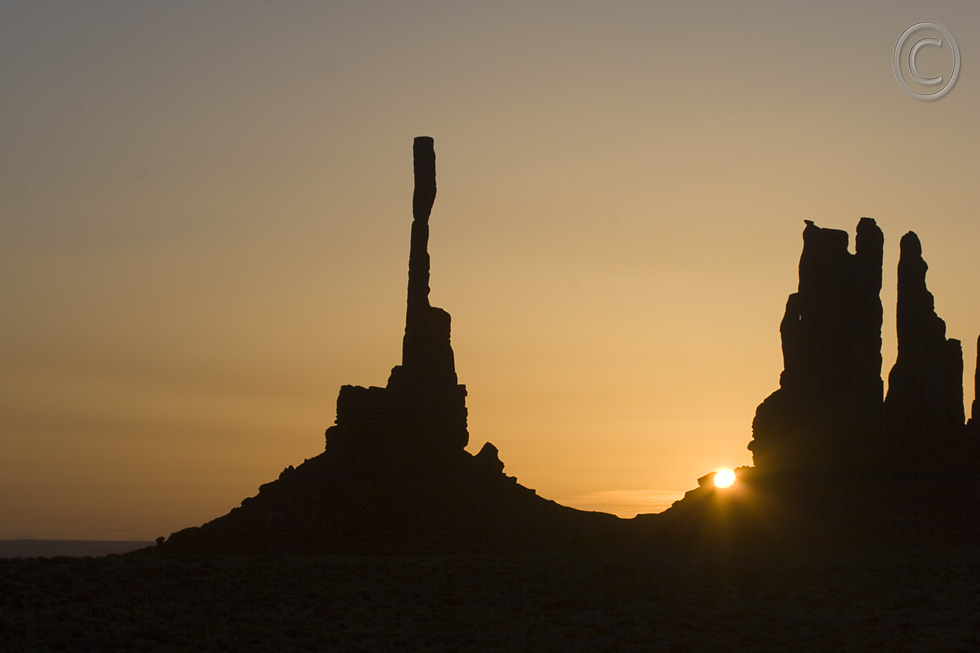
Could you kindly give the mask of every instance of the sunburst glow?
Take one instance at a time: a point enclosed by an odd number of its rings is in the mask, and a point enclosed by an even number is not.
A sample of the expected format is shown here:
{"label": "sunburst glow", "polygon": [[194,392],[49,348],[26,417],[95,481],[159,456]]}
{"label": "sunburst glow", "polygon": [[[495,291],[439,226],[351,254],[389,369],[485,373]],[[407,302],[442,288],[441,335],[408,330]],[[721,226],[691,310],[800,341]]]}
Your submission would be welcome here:
{"label": "sunburst glow", "polygon": [[726,488],[731,486],[735,482],[736,478],[734,471],[726,468],[721,468],[716,471],[714,478],[714,483],[717,488]]}

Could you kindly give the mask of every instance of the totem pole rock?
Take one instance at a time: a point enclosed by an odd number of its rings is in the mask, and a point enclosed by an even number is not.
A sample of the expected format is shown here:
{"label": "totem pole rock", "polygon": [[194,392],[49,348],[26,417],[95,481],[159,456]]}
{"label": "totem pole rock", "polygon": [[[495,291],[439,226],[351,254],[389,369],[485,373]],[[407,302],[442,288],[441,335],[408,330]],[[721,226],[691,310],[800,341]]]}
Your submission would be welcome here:
{"label": "totem pole rock", "polygon": [[465,385],[458,385],[450,339],[450,313],[429,304],[429,278],[430,262],[427,250],[429,227],[428,222],[436,195],[435,158],[432,137],[417,137],[413,143],[415,184],[411,233],[406,321],[403,349],[402,364],[393,368],[386,388],[342,387],[337,403],[337,423],[327,433],[327,447],[362,448],[395,452],[399,455],[432,455],[461,452],[468,441]]}

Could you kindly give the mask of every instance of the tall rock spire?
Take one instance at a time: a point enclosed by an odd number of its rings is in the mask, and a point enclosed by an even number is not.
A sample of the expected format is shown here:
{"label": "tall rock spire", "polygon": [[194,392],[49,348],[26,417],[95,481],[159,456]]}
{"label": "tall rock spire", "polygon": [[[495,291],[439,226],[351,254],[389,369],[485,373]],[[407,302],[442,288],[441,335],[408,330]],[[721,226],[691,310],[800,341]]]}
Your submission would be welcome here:
{"label": "tall rock spire", "polygon": [[403,353],[403,364],[407,364],[412,355],[409,345],[409,334],[415,334],[425,330],[426,315],[430,308],[428,297],[429,287],[430,259],[427,251],[428,237],[428,222],[436,193],[434,141],[429,137],[416,137],[413,148],[415,185],[413,196],[413,219],[411,231],[406,329],[406,338]]}
{"label": "tall rock spire", "polygon": [[908,232],[901,240],[901,251],[898,270],[897,319],[898,355],[889,377],[889,389],[885,404],[886,425],[891,442],[889,448],[898,457],[916,465],[936,450],[938,445],[958,435],[964,423],[962,346],[959,340],[946,338],[946,324],[935,312],[933,295],[926,287],[927,265],[923,258],[920,241],[914,232]]}
{"label": "tall rock spire", "polygon": [[415,184],[410,246],[406,322],[403,344],[402,364],[393,367],[386,388],[343,386],[338,397],[336,426],[327,431],[327,447],[354,448],[371,450],[395,450],[401,455],[429,457],[462,453],[468,441],[466,398],[466,386],[458,384],[450,338],[451,319],[449,313],[428,303],[430,262],[427,250],[430,216],[436,194],[434,140],[429,137],[417,137],[413,143]]}
{"label": "tall rock spire", "polygon": [[429,230],[429,219],[436,195],[436,179],[434,142],[431,137],[416,137],[413,146],[415,183],[413,198],[413,219],[411,230],[406,325],[403,343],[402,373],[418,381],[447,385],[457,384],[453,354],[450,344],[450,315],[446,311],[430,306],[429,299],[430,258],[427,250]]}
{"label": "tall rock spire", "polygon": [[416,431],[413,436],[421,445],[439,449],[462,449],[468,442],[465,401],[465,386],[458,384],[450,338],[451,332],[451,318],[449,313],[428,303],[430,259],[427,251],[430,215],[436,195],[436,179],[434,142],[431,137],[415,137],[413,149],[415,184],[413,199],[406,323],[403,345],[402,365],[393,368],[387,387],[394,394]]}

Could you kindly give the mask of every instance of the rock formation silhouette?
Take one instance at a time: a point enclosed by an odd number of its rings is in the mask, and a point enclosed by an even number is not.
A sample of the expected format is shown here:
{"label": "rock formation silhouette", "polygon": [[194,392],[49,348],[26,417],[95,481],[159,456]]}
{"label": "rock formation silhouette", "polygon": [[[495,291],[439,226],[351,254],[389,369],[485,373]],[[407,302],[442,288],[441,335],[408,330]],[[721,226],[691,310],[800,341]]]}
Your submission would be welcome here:
{"label": "rock formation silhouette", "polygon": [[434,142],[430,137],[418,137],[414,143],[415,187],[413,201],[407,306],[402,364],[393,368],[386,388],[343,386],[338,397],[336,425],[326,432],[327,451],[349,449],[372,452],[386,448],[397,451],[397,455],[438,456],[463,449],[468,442],[464,385],[458,384],[450,338],[451,317],[448,312],[429,304],[429,279],[430,263],[427,248],[429,228],[428,222],[436,195]]}
{"label": "rock formation silhouette", "polygon": [[406,323],[401,364],[393,368],[386,387],[341,386],[335,424],[326,430],[325,452],[296,467],[288,466],[275,481],[260,486],[259,492],[226,515],[201,526],[174,533],[157,550],[167,553],[224,553],[283,552],[287,553],[547,550],[598,546],[623,530],[623,522],[612,515],[579,511],[545,499],[506,475],[496,447],[487,442],[475,457],[465,450],[468,440],[465,386],[458,383],[450,340],[450,314],[429,304],[429,256],[427,250],[429,220],[436,195],[434,139],[420,136],[414,142],[415,188],[413,202]]}
{"label": "rock formation silhouette", "polygon": [[799,290],[789,297],[780,327],[784,362],[779,388],[758,407],[753,424],[753,441],[748,445],[758,468],[789,470],[860,466],[867,462],[880,435],[883,386],[881,378],[881,337],[882,309],[879,297],[882,279],[883,234],[871,218],[862,218],[858,225],[855,253],[849,254],[847,232],[821,228],[807,220],[803,235],[804,245],[799,266]]}
{"label": "rock formation silhouette", "polygon": [[799,269],[799,291],[790,295],[780,329],[784,360],[779,388],[758,407],[753,424],[753,439],[749,445],[756,467],[768,471],[864,470],[947,469],[962,462],[964,427],[963,363],[961,341],[946,338],[946,323],[935,313],[934,300],[926,285],[927,266],[917,234],[910,232],[902,238],[898,270],[897,315],[898,357],[890,373],[888,395],[882,402],[881,355],[881,299],[883,234],[871,218],[862,218],[858,224],[855,253],[848,253],[846,232],[820,228],[807,220]]}
{"label": "rock formation silhouette", "polygon": [[949,454],[962,434],[964,423],[962,346],[959,340],[946,338],[946,324],[934,311],[934,299],[926,285],[927,264],[923,259],[920,241],[915,233],[909,232],[901,240],[901,253],[898,268],[897,320],[898,356],[889,376],[889,390],[884,404],[888,454],[896,465],[921,468],[925,462],[938,462],[942,467],[949,464]]}
{"label": "rock formation silhouette", "polygon": [[977,346],[977,358],[975,370],[974,389],[974,399],[972,404],[971,415],[968,425],[971,433],[976,437],[980,437],[980,337],[978,337]]}
{"label": "rock formation silhouette", "polygon": [[[770,538],[798,536],[800,541],[833,535],[837,542],[859,536],[879,541],[890,538],[980,537],[980,479],[976,472],[980,449],[976,399],[970,426],[964,425],[962,348],[958,340],[946,338],[946,325],[935,312],[934,300],[925,283],[926,266],[918,237],[911,231],[902,238],[898,277],[897,314],[898,357],[889,375],[889,391],[884,401],[881,374],[881,299],[883,236],[873,219],[860,218],[854,252],[849,254],[847,233],[806,223],[797,292],[789,296],[780,329],[784,362],[779,388],[757,407],[750,444],[755,466],[736,469],[741,490],[727,493],[703,481],[657,520],[664,531],[731,536],[734,528],[743,540],[765,532]],[[975,382],[980,384],[980,354]]]}
{"label": "rock formation silhouette", "polygon": [[836,536],[954,533],[980,537],[980,478],[973,467],[980,458],[979,399],[974,401],[970,423],[964,425],[962,349],[958,340],[948,338],[925,281],[927,268],[918,237],[910,232],[901,239],[897,309],[898,358],[890,373],[887,399],[883,395],[881,346],[883,233],[872,218],[859,219],[853,253],[848,252],[848,233],[805,222],[797,292],[789,296],[780,328],[784,366],[777,389],[758,406],[752,426],[753,467],[738,468],[735,491],[716,489],[710,473],[667,512],[626,521],[607,514],[578,511],[541,498],[506,475],[496,447],[487,442],[475,456],[468,453],[466,390],[458,381],[451,342],[449,313],[429,303],[429,223],[436,195],[433,139],[419,136],[414,142],[414,185],[406,321],[401,364],[394,367],[385,387],[341,386],[335,424],[327,429],[324,452],[296,467],[291,466],[224,517],[174,534],[152,550],[164,552],[370,552],[544,550],[611,546],[625,542],[669,542],[671,535],[727,543],[763,539],[771,543],[788,533],[803,543],[832,532]]}

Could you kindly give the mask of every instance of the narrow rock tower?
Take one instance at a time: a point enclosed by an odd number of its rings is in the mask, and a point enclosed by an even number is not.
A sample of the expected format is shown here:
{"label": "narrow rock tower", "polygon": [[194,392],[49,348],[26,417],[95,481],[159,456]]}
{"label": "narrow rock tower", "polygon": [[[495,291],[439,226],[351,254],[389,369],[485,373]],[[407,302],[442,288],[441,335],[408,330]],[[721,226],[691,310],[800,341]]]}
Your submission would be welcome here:
{"label": "narrow rock tower", "polygon": [[409,263],[408,294],[402,365],[393,368],[387,386],[408,412],[407,417],[414,420],[420,444],[440,448],[463,449],[469,440],[466,424],[465,386],[458,384],[450,338],[452,317],[445,310],[429,305],[429,289],[430,258],[427,251],[429,228],[428,222],[436,195],[436,179],[434,142],[431,137],[416,137],[414,143],[414,166],[415,182]]}
{"label": "narrow rock tower", "polygon": [[450,338],[450,313],[429,304],[429,283],[430,261],[427,249],[430,217],[436,194],[434,141],[429,137],[418,137],[413,141],[415,182],[409,263],[406,323],[401,364],[392,369],[386,388],[343,386],[337,401],[337,423],[327,434],[328,449],[335,440],[342,447],[366,447],[405,455],[409,451],[426,457],[462,452],[468,441],[465,385],[458,384]]}
{"label": "narrow rock tower", "polygon": [[949,446],[961,433],[964,423],[962,346],[959,340],[946,338],[946,324],[935,312],[933,295],[926,287],[927,265],[923,258],[920,240],[914,232],[908,232],[901,240],[901,250],[898,270],[897,321],[898,352],[896,362],[889,375],[889,389],[885,404],[885,419],[889,440],[887,450],[895,459],[917,467],[937,454],[943,459],[948,452]]}

